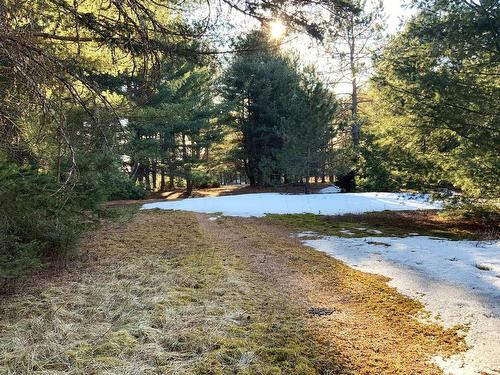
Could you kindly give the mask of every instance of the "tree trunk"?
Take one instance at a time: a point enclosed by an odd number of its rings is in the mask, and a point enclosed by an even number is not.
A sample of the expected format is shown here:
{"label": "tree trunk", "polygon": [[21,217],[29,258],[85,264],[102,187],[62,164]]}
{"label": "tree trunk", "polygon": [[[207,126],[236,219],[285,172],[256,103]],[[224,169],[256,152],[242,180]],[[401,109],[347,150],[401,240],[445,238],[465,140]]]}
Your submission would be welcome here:
{"label": "tree trunk", "polygon": [[160,190],[161,192],[165,192],[166,190],[165,171],[165,169],[163,166],[160,170],[161,175],[160,176]]}
{"label": "tree trunk", "polygon": [[[355,63],[356,55],[356,38],[353,21],[352,22],[353,15],[351,15],[351,34],[349,39],[350,57],[350,65],[352,81],[351,82],[352,86],[351,105],[351,130],[352,144],[355,151],[353,160],[355,164],[358,160],[357,150],[359,146],[360,140],[361,125],[358,118],[358,97],[357,74],[357,68]],[[355,190],[355,183],[356,171],[352,170],[347,174],[343,176],[342,183],[345,187],[345,190],[349,192]]]}
{"label": "tree trunk", "polygon": [[149,166],[145,166],[143,170],[143,174],[145,181],[145,185],[146,191],[151,191],[150,171],[150,170]]}
{"label": "tree trunk", "polygon": [[157,186],[157,162],[156,160],[152,162],[152,171],[151,169],[152,177],[152,186],[153,190],[156,190]]}
{"label": "tree trunk", "polygon": [[182,133],[182,152],[184,168],[184,177],[186,181],[186,190],[185,195],[190,196],[192,192],[192,183],[191,168],[189,164],[187,163],[188,159],[188,156],[186,140],[186,135]]}
{"label": "tree trunk", "polygon": [[310,162],[310,147],[307,148],[306,167],[306,174],[304,187],[305,191],[305,194],[309,194],[309,188],[310,170],[310,166],[309,168]]}
{"label": "tree trunk", "polygon": [[170,169],[169,176],[169,190],[174,190],[175,186],[174,175],[173,169]]}
{"label": "tree trunk", "polygon": [[191,196],[193,188],[192,179],[190,177],[186,177],[186,196]]}
{"label": "tree trunk", "polygon": [[350,22],[351,22],[348,36],[349,54],[350,61],[351,79],[352,90],[351,97],[351,115],[352,125],[351,129],[352,143],[355,148],[359,147],[360,135],[360,124],[357,117],[358,113],[358,90],[357,79],[356,56],[356,37],[354,29],[354,24],[353,15],[351,14]]}

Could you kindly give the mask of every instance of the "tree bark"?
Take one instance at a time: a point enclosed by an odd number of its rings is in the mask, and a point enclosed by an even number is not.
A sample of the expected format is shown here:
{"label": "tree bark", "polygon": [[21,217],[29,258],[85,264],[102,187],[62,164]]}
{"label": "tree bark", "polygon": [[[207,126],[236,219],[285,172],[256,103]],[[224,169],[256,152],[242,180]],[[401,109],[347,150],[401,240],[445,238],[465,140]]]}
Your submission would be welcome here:
{"label": "tree bark", "polygon": [[163,166],[160,170],[160,175],[161,173],[160,180],[160,190],[161,192],[165,192],[166,190],[165,171],[165,169]]}
{"label": "tree bark", "polygon": [[143,170],[143,174],[145,181],[145,185],[146,191],[151,191],[150,171],[150,170],[149,166],[145,166]]}
{"label": "tree bark", "polygon": [[157,162],[156,160],[152,162],[152,167],[151,171],[152,175],[152,186],[153,190],[156,190],[157,186]]}
{"label": "tree bark", "polygon": [[310,170],[310,147],[307,148],[306,167],[306,174],[304,187],[305,191],[305,194],[309,194],[309,188]]}
{"label": "tree bark", "polygon": [[352,91],[351,94],[351,113],[352,125],[351,129],[352,143],[355,148],[359,147],[360,135],[360,125],[357,117],[358,113],[358,95],[357,74],[357,70],[355,61],[356,57],[356,37],[354,29],[354,23],[353,16],[351,13],[350,18],[350,28],[348,34],[349,56],[350,60],[351,80]]}
{"label": "tree bark", "polygon": [[184,177],[186,181],[186,193],[185,191],[186,196],[190,196],[193,188],[192,183],[191,168],[189,164],[187,163],[188,159],[188,154],[186,140],[186,134],[182,134],[182,152],[184,168]]}

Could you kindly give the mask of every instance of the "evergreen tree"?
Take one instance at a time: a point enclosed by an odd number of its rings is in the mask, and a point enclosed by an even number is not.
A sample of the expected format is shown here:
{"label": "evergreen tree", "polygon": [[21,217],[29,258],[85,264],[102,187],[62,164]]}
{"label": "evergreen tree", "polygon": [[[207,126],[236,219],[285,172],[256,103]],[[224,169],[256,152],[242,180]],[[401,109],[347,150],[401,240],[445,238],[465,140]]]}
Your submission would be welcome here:
{"label": "evergreen tree", "polygon": [[210,65],[204,68],[190,63],[166,62],[163,69],[165,73],[156,88],[154,93],[145,100],[140,97],[132,97],[138,107],[132,109],[133,113],[128,122],[129,138],[125,152],[130,156],[130,167],[131,177],[145,185],[146,190],[167,190],[166,176],[169,177],[169,188],[173,189],[175,177],[182,178],[186,185],[186,194],[190,195],[194,184],[199,184],[210,179],[202,166],[206,164],[210,147],[222,136],[216,119],[216,107],[213,100],[212,85],[216,70]]}
{"label": "evergreen tree", "polygon": [[391,155],[406,155],[412,162],[392,164],[393,172],[400,175],[407,165],[405,181],[419,181],[421,186],[436,187],[454,187],[474,196],[499,196],[500,162],[498,146],[500,142],[500,98],[498,69],[500,52],[498,37],[499,8],[497,1],[483,1],[479,3],[450,0],[440,1],[416,1],[421,12],[409,22],[405,30],[394,38],[377,61],[377,72],[374,82],[378,90],[374,121],[377,125],[374,130]]}
{"label": "evergreen tree", "polygon": [[280,182],[282,172],[277,161],[278,153],[283,145],[282,128],[288,117],[289,105],[294,94],[298,91],[299,77],[289,61],[278,53],[275,45],[269,40],[263,31],[256,31],[249,34],[239,48],[244,51],[238,55],[225,75],[222,91],[225,99],[233,105],[232,122],[235,128],[241,134],[240,149],[246,173],[252,186],[260,186],[267,184]]}
{"label": "evergreen tree", "polygon": [[332,136],[331,130],[337,106],[335,99],[321,83],[312,69],[306,70],[302,75],[296,63],[281,53],[274,42],[269,40],[263,31],[257,31],[248,35],[241,48],[244,52],[237,57],[226,74],[223,87],[223,93],[226,100],[234,105],[232,120],[236,130],[241,134],[239,154],[242,158],[251,186],[257,186],[287,182],[306,181],[306,191],[309,177],[320,174],[321,167],[325,164],[327,145]]}
{"label": "evergreen tree", "polygon": [[309,192],[308,186],[310,178],[325,175],[324,167],[331,155],[329,144],[336,132],[334,121],[338,108],[338,104],[333,93],[329,91],[321,81],[313,67],[307,67],[301,75],[301,85],[289,102],[289,111],[288,116],[283,126],[283,147],[278,157],[284,173],[288,180],[304,180],[305,193]]}

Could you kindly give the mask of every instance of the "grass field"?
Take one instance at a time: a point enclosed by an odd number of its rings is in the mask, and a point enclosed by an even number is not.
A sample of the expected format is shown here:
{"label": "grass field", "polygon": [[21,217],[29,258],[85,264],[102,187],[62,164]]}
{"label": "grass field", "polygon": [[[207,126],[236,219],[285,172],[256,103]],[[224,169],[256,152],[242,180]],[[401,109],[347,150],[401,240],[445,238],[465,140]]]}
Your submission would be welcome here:
{"label": "grass field", "polygon": [[88,235],[81,245],[79,256],[59,275],[41,273],[15,292],[0,299],[0,374],[388,374],[407,373],[438,374],[442,372],[429,360],[434,355],[449,355],[465,348],[459,327],[445,329],[427,320],[420,304],[401,295],[387,285],[385,278],[356,271],[330,257],[303,246],[289,235],[288,227],[268,219],[223,218],[216,221],[207,221],[208,215],[165,211],[139,211],[129,207]]}

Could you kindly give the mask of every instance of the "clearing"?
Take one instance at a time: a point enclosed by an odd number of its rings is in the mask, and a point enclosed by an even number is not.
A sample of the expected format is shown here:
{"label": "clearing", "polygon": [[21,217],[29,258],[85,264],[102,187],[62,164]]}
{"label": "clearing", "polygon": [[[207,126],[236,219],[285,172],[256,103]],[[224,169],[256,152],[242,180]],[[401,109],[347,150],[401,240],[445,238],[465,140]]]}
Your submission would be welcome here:
{"label": "clearing", "polygon": [[[463,324],[449,325],[432,318],[419,300],[409,298],[390,285],[387,277],[358,270],[302,242],[326,240],[343,231],[352,231],[352,224],[381,232],[386,237],[391,215],[408,218],[413,215],[405,211],[378,213],[382,226],[372,225],[373,214],[348,217],[329,217],[314,215],[279,215],[262,218],[213,215],[182,211],[142,210],[130,206],[112,209],[128,212],[116,221],[109,221],[86,237],[74,262],[63,273],[43,271],[12,294],[1,298],[0,313],[0,374],[323,374],[442,374],[437,358],[452,359],[467,349],[464,337],[468,330]],[[416,230],[426,235],[442,230],[451,235],[463,234],[462,228],[439,225],[431,228],[413,219]],[[377,204],[409,207],[401,197],[378,196],[370,208]],[[370,234],[370,245],[381,249],[387,247],[375,244],[395,240]],[[315,231],[314,236],[299,237],[290,235],[304,230]],[[394,224],[391,236],[398,231],[409,231]],[[337,238],[355,241],[347,232]],[[195,202],[202,198],[168,203]],[[404,220],[396,218],[397,224],[401,226]],[[417,200],[414,204],[430,205]]]}
{"label": "clearing", "polygon": [[[437,356],[433,359],[447,372],[455,374],[467,374],[500,371],[500,241],[467,241],[460,238],[487,238],[492,236],[491,227],[481,234],[470,225],[461,227],[430,218],[437,216],[431,213],[410,215],[407,211],[387,213],[382,211],[420,210],[440,207],[439,202],[432,202],[424,195],[385,193],[323,194],[299,195],[268,193],[236,196],[210,197],[172,202],[145,204],[144,208],[180,209],[198,212],[212,212],[219,211],[224,215],[245,217],[269,215],[274,223],[287,225],[305,245],[326,253],[357,269],[390,277],[389,285],[396,287],[398,291],[423,303],[432,314],[432,318],[448,327],[462,325],[467,327],[466,343],[469,349],[464,353],[447,359]],[[338,223],[334,218],[314,214],[331,215],[361,213],[372,211],[366,215],[341,216]],[[220,213],[208,219],[214,221],[221,218]]]}

